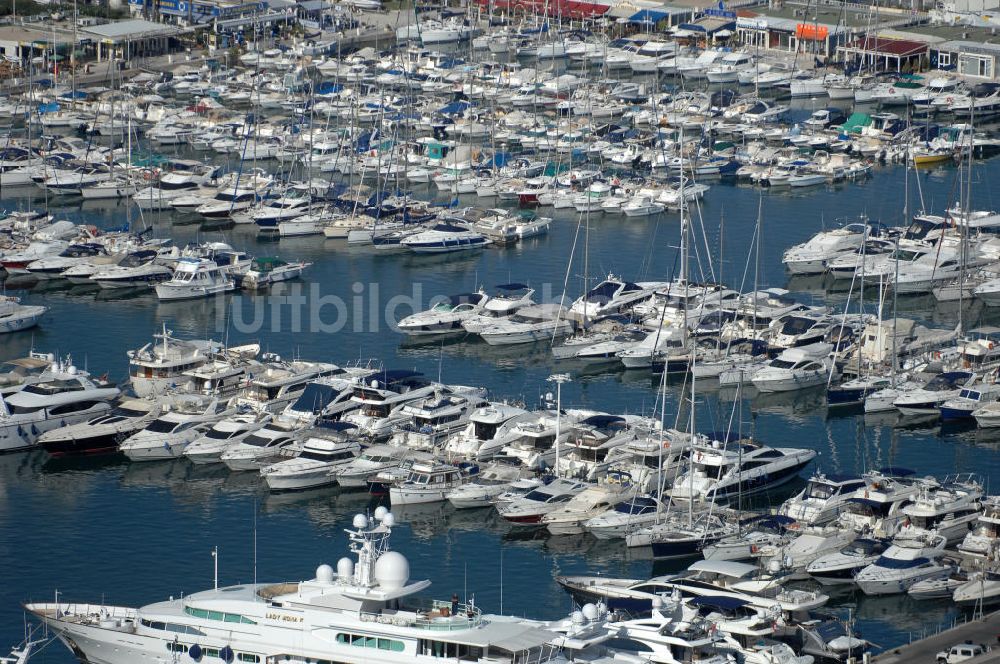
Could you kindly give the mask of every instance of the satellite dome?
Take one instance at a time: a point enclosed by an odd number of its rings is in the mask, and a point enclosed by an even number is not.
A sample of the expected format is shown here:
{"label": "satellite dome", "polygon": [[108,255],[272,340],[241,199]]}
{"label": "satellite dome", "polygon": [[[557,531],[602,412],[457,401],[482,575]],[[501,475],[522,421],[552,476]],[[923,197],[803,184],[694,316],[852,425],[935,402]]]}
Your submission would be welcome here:
{"label": "satellite dome", "polygon": [[353,560],[347,557],[342,557],[337,564],[337,575],[339,580],[343,582],[349,581],[353,577],[354,569],[354,565]]}
{"label": "satellite dome", "polygon": [[382,519],[382,524],[388,528],[392,528],[395,524],[395,517],[391,512],[387,512]]}
{"label": "satellite dome", "polygon": [[403,555],[398,552],[390,551],[381,555],[375,563],[374,576],[379,585],[388,590],[396,590],[405,586],[409,578],[409,563]]}
{"label": "satellite dome", "polygon": [[382,521],[387,513],[388,515],[388,510],[384,505],[380,505],[374,510],[373,517],[378,521]]}
{"label": "satellite dome", "polygon": [[324,584],[329,584],[333,582],[334,572],[332,567],[327,564],[322,564],[316,568],[316,582]]}
{"label": "satellite dome", "polygon": [[573,624],[578,625],[583,624],[586,620],[581,611],[574,611],[571,615],[571,620]]}
{"label": "satellite dome", "polygon": [[589,621],[593,621],[599,617],[599,612],[597,606],[591,603],[587,603],[582,608],[582,613],[585,618]]}
{"label": "satellite dome", "polygon": [[651,605],[653,609],[658,609],[662,608],[663,604],[662,598],[658,594],[651,599]]}
{"label": "satellite dome", "polygon": [[352,524],[353,528],[359,530],[368,528],[368,521],[367,517],[363,514],[356,514],[353,519]]}

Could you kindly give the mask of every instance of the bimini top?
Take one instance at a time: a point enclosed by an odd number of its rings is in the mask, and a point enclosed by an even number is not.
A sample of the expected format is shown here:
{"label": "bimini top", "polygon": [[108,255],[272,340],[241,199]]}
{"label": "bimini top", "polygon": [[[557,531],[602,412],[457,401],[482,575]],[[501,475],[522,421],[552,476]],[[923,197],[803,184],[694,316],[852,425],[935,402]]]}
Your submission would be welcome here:
{"label": "bimini top", "polygon": [[757,571],[758,568],[754,565],[732,561],[706,560],[699,560],[688,567],[689,571],[696,572],[701,572],[736,578],[740,578],[745,577]]}

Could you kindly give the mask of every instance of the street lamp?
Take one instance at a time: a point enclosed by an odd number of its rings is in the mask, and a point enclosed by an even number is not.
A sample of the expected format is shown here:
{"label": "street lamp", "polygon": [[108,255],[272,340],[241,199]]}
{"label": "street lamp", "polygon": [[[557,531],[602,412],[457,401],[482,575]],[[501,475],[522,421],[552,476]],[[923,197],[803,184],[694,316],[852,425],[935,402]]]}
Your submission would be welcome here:
{"label": "street lamp", "polygon": [[572,381],[568,374],[553,374],[548,377],[546,381],[556,383],[557,387],[556,404],[556,419],[555,450],[555,460],[554,469],[556,477],[559,478],[560,454],[560,435],[561,413],[561,387],[563,383]]}

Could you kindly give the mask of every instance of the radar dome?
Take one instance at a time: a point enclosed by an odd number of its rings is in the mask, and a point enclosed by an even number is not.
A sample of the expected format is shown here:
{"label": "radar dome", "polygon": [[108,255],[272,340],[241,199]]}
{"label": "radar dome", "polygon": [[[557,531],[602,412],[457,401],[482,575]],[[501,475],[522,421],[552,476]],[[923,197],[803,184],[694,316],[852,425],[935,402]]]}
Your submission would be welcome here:
{"label": "radar dome", "polygon": [[384,516],[382,520],[383,525],[389,528],[393,527],[395,523],[395,517],[391,512],[387,512]]}
{"label": "radar dome", "polygon": [[356,514],[353,519],[352,524],[353,528],[359,530],[368,528],[368,521],[367,517],[363,514]]}
{"label": "radar dome", "polygon": [[332,567],[327,564],[322,564],[316,568],[316,582],[324,584],[329,584],[333,582],[334,573]]}
{"label": "radar dome", "polygon": [[597,606],[591,603],[587,603],[582,608],[582,613],[585,618],[589,621],[593,621],[599,617],[599,612]]}
{"label": "radar dome", "polygon": [[662,598],[658,594],[651,599],[651,605],[653,609],[658,609],[662,608],[663,604]]}
{"label": "radar dome", "polygon": [[384,505],[380,505],[374,510],[373,517],[378,521],[382,521],[387,513],[388,515],[388,510]]}
{"label": "radar dome", "polygon": [[403,555],[397,552],[390,551],[381,555],[375,563],[374,576],[379,585],[387,590],[394,590],[399,589],[406,585],[409,577],[409,563]]}
{"label": "radar dome", "polygon": [[768,571],[773,574],[776,574],[781,571],[781,562],[776,559],[772,559],[768,564]]}
{"label": "radar dome", "polygon": [[581,611],[574,611],[571,615],[571,620],[573,624],[578,625],[583,624],[586,620]]}
{"label": "radar dome", "polygon": [[353,577],[354,569],[354,565],[353,560],[347,557],[342,557],[337,564],[337,571],[338,579],[343,582],[349,581]]}

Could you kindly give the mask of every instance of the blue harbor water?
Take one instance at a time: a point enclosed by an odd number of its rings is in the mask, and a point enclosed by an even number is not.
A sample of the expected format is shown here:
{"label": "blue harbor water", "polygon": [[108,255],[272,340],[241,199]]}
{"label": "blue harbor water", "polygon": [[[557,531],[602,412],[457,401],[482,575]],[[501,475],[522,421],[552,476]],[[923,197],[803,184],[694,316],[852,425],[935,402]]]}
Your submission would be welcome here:
{"label": "blue harbor water", "polygon": [[[73,356],[75,364],[119,380],[126,378],[126,350],[142,347],[163,324],[181,337],[260,341],[265,351],[343,363],[358,358],[379,358],[387,368],[413,368],[446,382],[486,386],[493,398],[521,400],[533,407],[550,387],[545,378],[554,371],[570,371],[575,379],[563,387],[563,403],[612,412],[652,413],[658,382],[648,373],[556,364],[545,346],[507,349],[460,341],[408,343],[383,320],[387,303],[416,294],[422,306],[432,297],[515,281],[558,295],[567,279],[569,298],[610,271],[633,280],[666,280],[678,274],[679,215],[640,220],[594,215],[578,235],[578,215],[558,211],[549,234],[512,247],[466,256],[425,257],[381,254],[340,241],[309,238],[259,244],[249,227],[219,233],[171,224],[168,215],[142,215],[123,206],[51,200],[48,208],[55,216],[105,227],[152,224],[155,237],[173,237],[177,245],[193,239],[221,239],[253,253],[315,262],[304,280],[263,295],[233,295],[202,302],[160,303],[152,293],[110,298],[90,288],[8,282],[7,292],[52,308],[37,329],[0,337],[0,360],[23,356],[31,349]],[[318,564],[333,563],[347,552],[344,530],[354,513],[371,508],[368,495],[333,489],[301,494],[269,495],[258,476],[177,462],[132,464],[115,458],[55,459],[35,453],[0,456],[0,560],[4,561],[0,607],[0,650],[22,638],[22,601],[60,599],[138,605],[211,587],[213,577],[212,547],[219,546],[220,582],[311,579]],[[587,573],[640,578],[675,570],[619,543],[514,530],[488,510],[458,511],[445,504],[399,510],[393,547],[409,556],[413,577],[433,580],[437,596],[470,595],[485,609],[541,618],[558,618],[571,611],[571,600],[553,581],[557,574]],[[734,288],[751,289],[755,282],[752,241],[759,205],[763,222],[758,285],[788,288],[808,302],[843,306],[847,293],[826,294],[819,280],[788,281],[781,264],[781,251],[822,229],[864,215],[887,224],[903,224],[905,179],[903,167],[880,167],[869,180],[788,193],[714,182],[696,217],[692,273],[723,280]],[[821,453],[814,465],[828,472],[858,472],[891,464],[912,468],[919,474],[979,473],[990,488],[1000,469],[997,441],[982,432],[941,430],[939,424],[903,426],[864,419],[860,414],[828,413],[822,392],[751,396],[698,390],[699,429],[724,429],[736,404],[740,429],[771,445],[810,447]],[[958,614],[947,602],[916,602],[905,596],[867,597],[835,594],[830,607],[857,616],[860,633],[881,647],[891,647]],[[939,213],[955,201],[955,167],[920,172],[909,182],[910,209]],[[959,323],[958,306],[942,307],[927,298],[900,300],[900,313],[949,328]],[[1000,178],[1000,161],[978,163],[973,171],[972,208],[997,209],[993,184]],[[0,208],[30,208],[47,204],[37,189],[3,191]],[[683,385],[668,386],[667,419],[673,424]],[[68,662],[73,658],[63,647],[51,647],[39,661]],[[962,315],[965,326],[992,319],[987,311],[969,310]],[[330,296],[346,305],[309,306],[310,298]],[[335,333],[315,331],[314,317],[327,326],[343,325]],[[265,322],[260,329],[246,329],[256,314]],[[436,191],[417,189],[416,194],[434,198]],[[400,305],[395,320],[411,312]]]}

